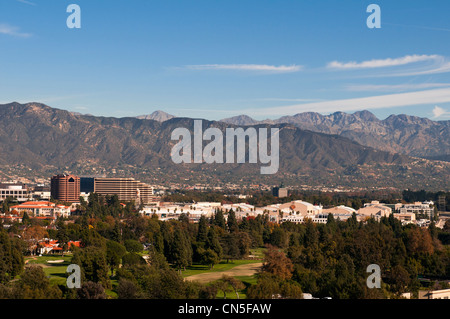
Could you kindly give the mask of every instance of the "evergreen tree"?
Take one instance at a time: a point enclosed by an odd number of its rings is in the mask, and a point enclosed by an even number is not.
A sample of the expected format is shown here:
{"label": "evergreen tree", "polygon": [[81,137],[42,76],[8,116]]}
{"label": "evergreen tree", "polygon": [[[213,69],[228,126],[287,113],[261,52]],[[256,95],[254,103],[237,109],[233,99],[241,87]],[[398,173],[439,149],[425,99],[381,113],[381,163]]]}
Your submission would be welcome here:
{"label": "evergreen tree", "polygon": [[226,228],[226,224],[223,212],[221,209],[218,209],[215,214],[214,219],[214,220],[213,224],[225,230]]}
{"label": "evergreen tree", "polygon": [[206,243],[208,236],[208,230],[207,219],[203,214],[200,218],[198,225],[198,230],[196,240],[199,242]]}
{"label": "evergreen tree", "polygon": [[208,231],[207,241],[206,248],[209,249],[213,250],[217,255],[220,261],[220,259],[222,259],[223,254],[223,250],[215,230],[211,227]]}
{"label": "evergreen tree", "polygon": [[175,231],[173,240],[172,245],[171,253],[172,261],[176,269],[180,271],[188,266],[192,264],[192,247],[187,237],[182,229],[178,228]]}
{"label": "evergreen tree", "polygon": [[238,223],[236,217],[236,215],[233,209],[230,209],[228,213],[227,225],[228,227],[229,232],[232,233],[236,232],[239,230]]}

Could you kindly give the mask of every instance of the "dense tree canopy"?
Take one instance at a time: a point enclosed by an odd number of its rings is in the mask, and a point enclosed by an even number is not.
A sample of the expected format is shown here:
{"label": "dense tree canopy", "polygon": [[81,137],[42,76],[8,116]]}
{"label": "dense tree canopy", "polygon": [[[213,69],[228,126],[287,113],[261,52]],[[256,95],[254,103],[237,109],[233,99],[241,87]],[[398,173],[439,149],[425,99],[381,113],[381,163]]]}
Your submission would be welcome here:
{"label": "dense tree canopy", "polygon": [[[398,220],[391,217],[383,217],[379,222],[372,219],[359,223],[354,216],[346,221],[335,220],[331,214],[326,224],[316,224],[309,220],[302,224],[289,223],[277,224],[270,222],[267,214],[239,219],[233,210],[226,211],[218,210],[211,219],[202,217],[197,224],[190,223],[186,216],[179,220],[161,221],[155,216],[143,217],[137,212],[133,203],[122,206],[115,197],[102,197],[92,193],[89,202],[82,202],[77,216],[68,219],[59,218],[52,229],[26,219],[24,224],[16,224],[6,229],[0,229],[0,298],[37,298],[45,294],[57,298],[105,298],[107,291],[113,290],[119,298],[215,298],[219,292],[223,295],[239,297],[241,289],[251,298],[301,298],[303,293],[310,293],[318,297],[347,298],[395,298],[408,291],[416,293],[421,285],[420,278],[425,277],[437,280],[450,278],[450,222],[440,229],[433,224],[426,228],[410,225],[403,226]],[[24,254],[33,253],[30,249],[40,239],[48,236],[57,239],[63,246],[72,240],[81,240],[81,248],[73,248],[71,262],[81,266],[83,287],[76,294],[50,284],[40,268],[24,267]],[[256,283],[245,287],[233,278],[223,278],[215,284],[205,285],[184,281],[181,274],[193,264],[203,265],[211,270],[220,262],[231,262],[249,257],[250,249],[257,248],[265,250],[262,271],[258,274]],[[367,268],[372,263],[381,267],[382,289],[370,289],[366,286]],[[43,278],[41,286],[35,282]]]}

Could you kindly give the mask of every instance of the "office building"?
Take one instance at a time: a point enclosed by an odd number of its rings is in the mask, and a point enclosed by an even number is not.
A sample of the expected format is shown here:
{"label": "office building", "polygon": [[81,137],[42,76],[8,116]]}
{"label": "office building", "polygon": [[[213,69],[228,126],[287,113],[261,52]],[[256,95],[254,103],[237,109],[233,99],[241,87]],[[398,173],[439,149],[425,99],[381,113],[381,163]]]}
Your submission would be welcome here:
{"label": "office building", "polygon": [[0,201],[2,201],[9,197],[14,199],[20,202],[23,202],[29,200],[31,196],[31,193],[27,186],[23,184],[0,184]]}
{"label": "office building", "polygon": [[94,192],[94,182],[95,178],[93,177],[80,177],[80,192],[88,194]]}
{"label": "office building", "polygon": [[133,201],[137,204],[141,203],[146,204],[153,202],[154,200],[153,188],[147,184],[137,181],[132,178],[94,178],[94,192],[98,194],[105,195],[118,195],[119,201]]}
{"label": "office building", "polygon": [[283,185],[279,186],[281,187],[274,187],[272,190],[273,197],[274,196],[279,198],[283,198],[288,197],[288,192],[287,188],[283,187]]}
{"label": "office building", "polygon": [[56,200],[68,202],[79,202],[80,192],[80,177],[68,174],[63,175],[56,175],[51,178],[51,196]]}

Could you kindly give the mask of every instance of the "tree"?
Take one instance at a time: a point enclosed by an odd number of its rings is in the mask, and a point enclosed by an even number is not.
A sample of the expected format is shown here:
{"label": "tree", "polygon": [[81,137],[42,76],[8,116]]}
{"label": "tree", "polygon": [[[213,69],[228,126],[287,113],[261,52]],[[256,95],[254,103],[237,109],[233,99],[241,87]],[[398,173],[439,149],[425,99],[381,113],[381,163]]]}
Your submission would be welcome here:
{"label": "tree", "polygon": [[22,250],[24,244],[21,239],[15,238],[10,238],[7,233],[4,229],[0,229],[0,283],[5,283],[12,279],[17,275],[21,273],[24,265]]}
{"label": "tree", "polygon": [[317,226],[309,219],[307,219],[305,223],[305,234],[303,242],[304,242],[305,246],[305,247],[309,247],[318,245],[319,239],[319,233],[317,229]]}
{"label": "tree", "polygon": [[225,219],[223,213],[224,212],[220,209],[218,210],[217,210],[214,216],[214,219],[213,224],[223,229],[227,228],[226,227],[226,224]]}
{"label": "tree", "polygon": [[106,288],[109,288],[110,284],[108,278],[108,266],[106,256],[106,252],[97,247],[90,246],[83,249],[77,250],[73,255],[71,263],[79,265],[82,271],[82,276],[89,281],[100,283]]}
{"label": "tree", "polygon": [[118,296],[118,299],[139,299],[140,295],[140,290],[136,283],[135,282],[131,280],[123,278],[120,278],[118,282],[117,292]]}
{"label": "tree", "polygon": [[132,252],[133,253],[128,253],[123,256],[122,260],[123,266],[127,267],[135,265],[142,265],[146,264],[146,262],[141,256],[136,253]]}
{"label": "tree", "polygon": [[207,240],[208,234],[208,230],[207,219],[203,214],[200,218],[198,225],[198,230],[196,240],[199,242],[205,243]]}
{"label": "tree", "polygon": [[293,265],[290,259],[281,251],[275,247],[267,244],[267,251],[264,252],[265,256],[263,265],[262,270],[269,273],[282,280],[287,280],[291,278],[293,273]]}
{"label": "tree", "polygon": [[177,228],[175,231],[174,236],[172,243],[171,252],[172,261],[176,269],[178,269],[181,273],[181,269],[184,269],[192,263],[192,247],[187,237],[181,229]]}
{"label": "tree", "polygon": [[279,285],[279,280],[267,273],[262,273],[258,275],[257,284],[250,286],[247,290],[247,298],[252,299],[273,299],[280,292]]}
{"label": "tree", "polygon": [[38,225],[34,225],[36,226],[30,226],[25,229],[22,235],[23,240],[27,243],[29,252],[32,252],[33,247],[36,247],[37,243],[41,240],[49,236],[46,230],[42,227]]}
{"label": "tree", "polygon": [[122,257],[126,254],[126,250],[124,246],[117,242],[112,240],[108,240],[106,244],[107,247],[106,252],[106,258],[107,262],[111,268],[111,276],[115,275],[114,274],[114,269],[118,268],[120,264]]}
{"label": "tree", "polygon": [[245,285],[239,280],[231,276],[223,275],[221,279],[223,281],[228,283],[234,291],[236,295],[237,299],[239,299],[239,290],[241,290],[245,288]]}
{"label": "tree", "polygon": [[83,283],[80,289],[78,289],[77,294],[79,299],[107,299],[107,298],[104,287],[99,283],[98,283],[90,281]]}
{"label": "tree", "polygon": [[303,297],[303,293],[300,285],[296,282],[285,281],[280,283],[279,291],[282,298],[291,299],[302,299]]}
{"label": "tree", "polygon": [[209,248],[207,249],[199,248],[197,252],[200,258],[200,263],[204,265],[208,265],[209,267],[209,269],[213,269],[214,265],[220,262],[220,260],[215,251]]}
{"label": "tree", "polygon": [[276,227],[270,235],[270,244],[276,246],[280,248],[284,248],[287,246],[288,242],[288,235],[285,230],[280,227]]}
{"label": "tree", "polygon": [[127,251],[129,252],[133,252],[138,253],[142,252],[143,248],[143,246],[139,241],[131,239],[127,239],[126,241],[125,239],[124,245]]}
{"label": "tree", "polygon": [[31,221],[29,216],[27,212],[25,211],[22,217],[22,222],[24,225],[28,225],[30,222]]}
{"label": "tree", "polygon": [[235,213],[233,209],[230,209],[228,213],[228,217],[227,222],[229,232],[232,233],[239,231],[239,228]]}
{"label": "tree", "polygon": [[404,292],[411,281],[408,271],[400,265],[395,265],[392,269],[389,274],[388,278],[388,282],[392,285],[394,291],[400,294]]}
{"label": "tree", "polygon": [[49,280],[44,272],[42,267],[35,265],[33,265],[26,268],[19,281],[16,287],[18,288],[20,299],[57,299],[61,298],[62,294],[60,289],[55,286],[51,286]]}
{"label": "tree", "polygon": [[241,257],[241,252],[239,248],[238,237],[234,234],[226,234],[220,239],[220,243],[222,247],[223,252],[223,256],[227,261],[228,264],[229,260],[238,259]]}
{"label": "tree", "polygon": [[226,294],[231,291],[230,283],[223,277],[222,278],[217,281],[216,281],[215,285],[219,291],[222,291],[224,295],[224,299],[226,299]]}
{"label": "tree", "polygon": [[218,238],[216,234],[216,231],[211,227],[208,231],[206,246],[205,245],[206,249],[210,249],[214,251],[220,260],[222,258],[223,254],[223,249]]}

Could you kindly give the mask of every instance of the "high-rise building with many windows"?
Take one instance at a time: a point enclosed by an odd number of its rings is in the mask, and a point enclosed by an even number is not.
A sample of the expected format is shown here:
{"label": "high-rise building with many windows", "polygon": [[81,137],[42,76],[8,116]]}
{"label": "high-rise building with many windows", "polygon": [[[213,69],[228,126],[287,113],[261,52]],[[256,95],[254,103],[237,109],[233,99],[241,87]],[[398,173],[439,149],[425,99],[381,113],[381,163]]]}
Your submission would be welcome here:
{"label": "high-rise building with many windows", "polygon": [[51,194],[52,198],[58,200],[68,202],[79,202],[80,192],[80,179],[78,176],[67,174],[60,175],[56,175],[51,178]]}
{"label": "high-rise building with many windows", "polygon": [[137,181],[132,178],[94,178],[94,192],[98,194],[105,195],[118,195],[119,201],[133,201],[137,204],[143,203],[145,204],[150,203],[154,200],[154,196],[153,188],[149,185],[139,181]]}

